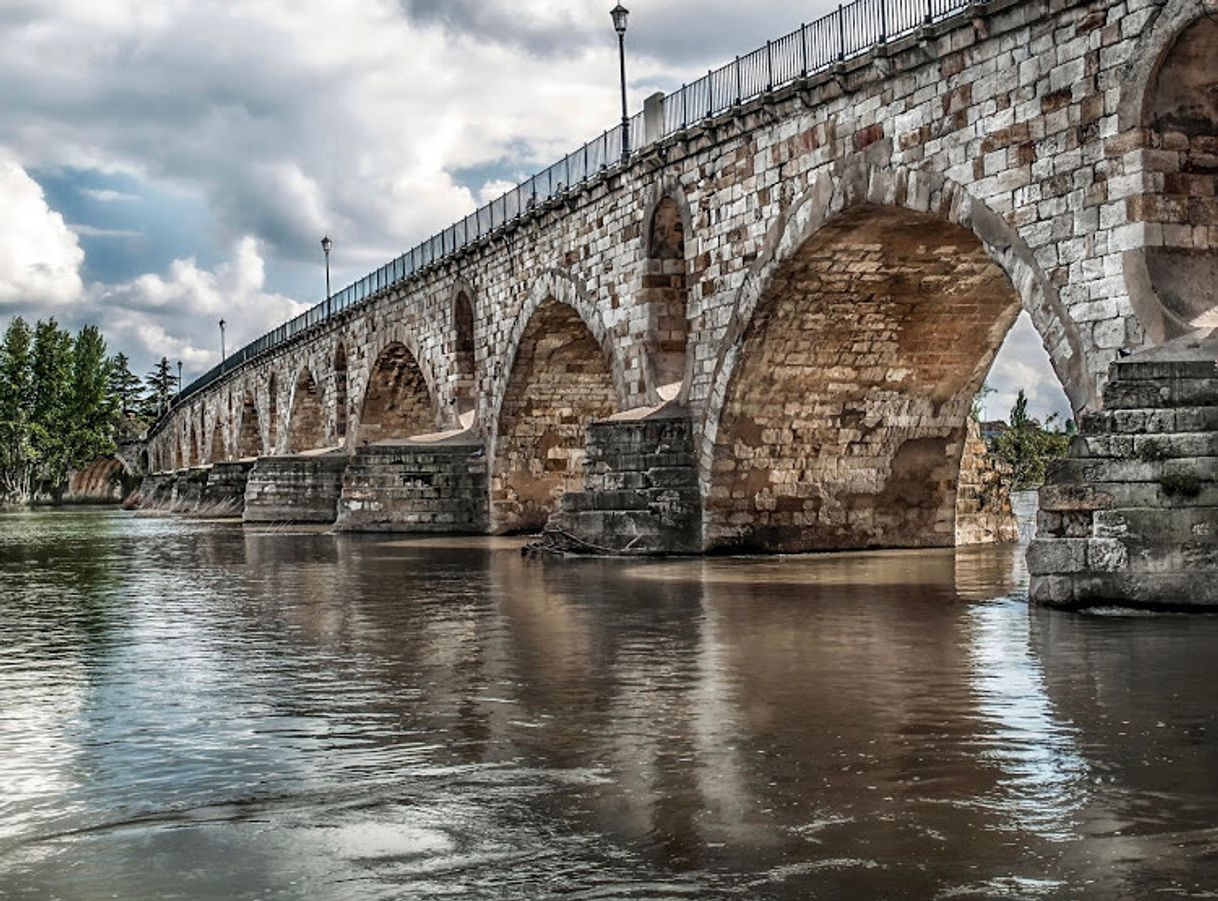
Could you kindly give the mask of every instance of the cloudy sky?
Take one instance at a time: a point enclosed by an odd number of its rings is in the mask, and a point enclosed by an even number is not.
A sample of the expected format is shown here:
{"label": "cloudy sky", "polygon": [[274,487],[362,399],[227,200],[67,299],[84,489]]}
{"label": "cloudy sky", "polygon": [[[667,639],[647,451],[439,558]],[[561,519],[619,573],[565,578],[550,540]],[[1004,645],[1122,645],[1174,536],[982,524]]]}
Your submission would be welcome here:
{"label": "cloudy sky", "polygon": [[[183,362],[187,379],[213,365],[219,358],[218,319],[227,319],[230,351],[285,320],[325,294],[319,237],[331,234],[336,288],[373,269],[614,123],[618,115],[616,44],[605,0],[213,0],[4,0],[0,5],[0,84],[0,314],[0,326],[12,316],[55,317],[72,328],[94,321],[142,373],[161,355]],[[629,31],[631,107],[654,90],[668,90],[835,7],[820,0],[634,0]],[[991,415],[1004,414],[1018,385],[1029,389],[1035,411],[1067,408],[1034,331],[1023,320],[1009,337],[990,381],[1000,390],[987,404]]]}

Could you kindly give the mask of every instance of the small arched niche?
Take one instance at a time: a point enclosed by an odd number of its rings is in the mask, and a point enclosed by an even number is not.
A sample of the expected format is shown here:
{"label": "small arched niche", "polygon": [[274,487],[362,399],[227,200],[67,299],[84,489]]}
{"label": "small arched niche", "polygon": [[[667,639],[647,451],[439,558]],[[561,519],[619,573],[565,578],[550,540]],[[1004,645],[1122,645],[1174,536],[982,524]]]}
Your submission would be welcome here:
{"label": "small arched niche", "polygon": [[1183,29],[1159,60],[1146,91],[1142,116],[1148,148],[1144,194],[1130,199],[1126,206],[1129,221],[1148,223],[1148,245],[1142,251],[1146,273],[1163,321],[1147,323],[1152,337],[1164,341],[1200,329],[1218,327],[1218,148],[1218,20],[1203,16]]}
{"label": "small arched niche", "polygon": [[335,419],[336,438],[340,444],[345,442],[347,433],[348,413],[348,365],[345,344],[340,341],[336,347],[334,361]]}
{"label": "small arched niche", "polygon": [[676,395],[684,376],[686,347],[688,335],[688,265],[685,220],[679,203],[667,194],[656,205],[647,224],[647,255],[642,284],[642,299],[648,312],[648,328],[647,345],[649,376],[653,392],[664,400]]}
{"label": "small arched niche", "polygon": [[474,409],[476,401],[475,348],[475,328],[472,302],[467,292],[463,290],[458,293],[454,303],[453,316],[453,325],[455,338],[454,357],[456,382],[454,388],[454,396],[457,414],[460,416]]}

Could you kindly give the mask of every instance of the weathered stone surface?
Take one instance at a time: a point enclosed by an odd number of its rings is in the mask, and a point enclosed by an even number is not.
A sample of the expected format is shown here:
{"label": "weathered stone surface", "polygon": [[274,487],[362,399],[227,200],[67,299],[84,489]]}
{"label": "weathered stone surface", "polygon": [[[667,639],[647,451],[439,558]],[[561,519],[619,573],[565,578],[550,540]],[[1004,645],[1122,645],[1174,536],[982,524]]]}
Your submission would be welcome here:
{"label": "weathered stone surface", "polygon": [[484,447],[480,442],[457,441],[445,443],[378,445],[366,446],[355,454],[343,477],[341,495],[338,502],[337,528],[347,531],[379,531],[477,533],[485,532],[488,525],[486,462]]}
{"label": "weathered stone surface", "polygon": [[[1114,366],[1114,376],[1104,391],[1124,400],[1131,396],[1131,385],[1147,387],[1136,402],[1146,404],[1154,386],[1165,379],[1157,395],[1164,408],[1106,409],[1086,417],[1084,439],[1071,446],[1074,457],[1051,471],[1053,482],[1042,489],[1038,536],[1027,553],[1034,602],[1063,606],[1115,604],[1188,609],[1218,604],[1218,460],[1212,454],[1218,432],[1196,429],[1207,420],[1206,407],[1191,408],[1182,418],[1171,406],[1180,395],[1174,388],[1213,369],[1214,363],[1186,359],[1177,366],[1159,350],[1141,358],[1137,355]],[[1199,392],[1185,392],[1192,402]]]}
{"label": "weathered stone surface", "polygon": [[599,421],[589,426],[584,471],[584,490],[563,495],[559,511],[547,521],[540,548],[553,552],[641,555],[695,553],[701,550],[701,507],[693,439],[693,424],[684,408],[669,407],[647,419]]}
{"label": "weathered stone surface", "polygon": [[1010,476],[1010,468],[990,454],[981,435],[978,423],[970,418],[956,488],[955,542],[957,546],[996,543],[1013,543],[1019,540],[1018,522],[1012,506],[1007,480]]}
{"label": "weathered stone surface", "polygon": [[333,453],[308,456],[261,457],[249,472],[245,496],[243,519],[251,523],[333,523],[337,515],[337,505],[348,460],[346,454]]}

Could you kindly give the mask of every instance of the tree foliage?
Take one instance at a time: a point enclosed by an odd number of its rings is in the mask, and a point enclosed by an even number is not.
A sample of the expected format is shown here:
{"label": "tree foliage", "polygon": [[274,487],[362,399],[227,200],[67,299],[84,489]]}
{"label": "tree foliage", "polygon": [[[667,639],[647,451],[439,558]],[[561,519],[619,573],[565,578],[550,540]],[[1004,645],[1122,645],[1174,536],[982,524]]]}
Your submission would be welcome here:
{"label": "tree foliage", "polygon": [[0,342],[0,500],[24,502],[41,492],[58,498],[64,488],[70,471],[85,466],[99,455],[112,453],[123,421],[124,392],[133,390],[126,357],[107,358],[105,340],[96,326],[85,326],[74,337],[53,319],[37,322],[33,329],[19,316],[10,321]]}
{"label": "tree foliage", "polygon": [[1069,421],[1060,427],[1058,414],[1054,413],[1047,418],[1044,424],[1028,415],[1026,395],[1021,388],[1010,412],[1009,427],[995,438],[993,452],[1012,467],[1012,487],[1018,490],[1039,487],[1044,481],[1048,464],[1067,455],[1070,439],[1074,432],[1073,423]]}

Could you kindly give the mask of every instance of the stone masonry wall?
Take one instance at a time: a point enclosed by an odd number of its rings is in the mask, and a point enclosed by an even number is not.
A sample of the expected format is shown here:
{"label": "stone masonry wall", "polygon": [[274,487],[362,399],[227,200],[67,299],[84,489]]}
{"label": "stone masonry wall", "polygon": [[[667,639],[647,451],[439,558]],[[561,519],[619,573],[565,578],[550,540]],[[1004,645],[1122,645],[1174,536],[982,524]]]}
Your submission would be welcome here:
{"label": "stone masonry wall", "polygon": [[[291,390],[305,366],[315,375],[325,411],[327,444],[338,444],[336,347],[344,346],[349,449],[377,359],[390,343],[400,342],[418,363],[435,429],[456,424],[459,388],[471,379],[455,348],[454,300],[464,290],[473,308],[475,431],[493,449],[511,414],[509,387],[538,345],[523,343],[531,320],[550,297],[570,308],[586,326],[607,364],[615,410],[655,403],[663,368],[647,365],[659,320],[645,301],[652,260],[647,217],[663,196],[671,197],[682,217],[686,270],[688,339],[682,400],[694,416],[701,490],[710,499],[723,419],[738,415],[737,372],[754,352],[752,319],[772,302],[772,284],[815,234],[843,216],[907,210],[970,233],[1033,319],[1076,410],[1098,407],[1110,362],[1162,332],[1164,301],[1154,277],[1130,262],[1181,237],[1184,224],[1205,266],[1213,259],[1209,220],[1151,221],[1205,179],[1168,180],[1143,116],[1151,82],[1181,32],[1207,9],[1201,0],[1097,0],[1093,2],[994,0],[955,17],[651,144],[566,197],[540,202],[515,224],[234,371],[176,409],[153,436],[150,457],[167,468],[200,456],[200,436],[223,428],[225,448],[236,448],[242,397],[255,398],[263,454],[283,454],[288,446]],[[846,544],[884,530],[911,535],[914,523],[867,524],[844,511],[830,524]],[[877,495],[885,465],[878,463],[867,478],[848,472],[832,493]],[[960,441],[931,416],[908,429],[911,440]],[[1205,129],[1190,143],[1181,168],[1209,165]],[[875,422],[920,414],[887,407],[883,398],[863,414]],[[935,360],[914,360],[909,382],[934,381]],[[1004,331],[997,326],[976,337],[991,354]],[[736,539],[733,531],[715,533],[715,503],[708,506],[713,538]],[[851,312],[869,301],[864,293],[848,300]],[[934,515],[932,529],[948,530],[946,517]],[[939,340],[927,324],[928,351]],[[504,482],[492,469],[490,491]]]}

